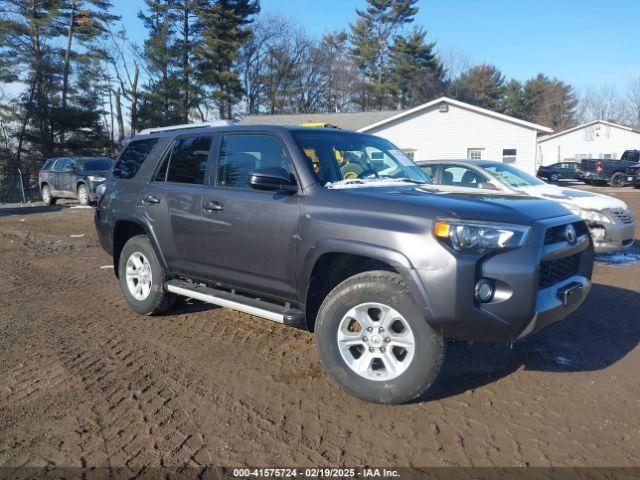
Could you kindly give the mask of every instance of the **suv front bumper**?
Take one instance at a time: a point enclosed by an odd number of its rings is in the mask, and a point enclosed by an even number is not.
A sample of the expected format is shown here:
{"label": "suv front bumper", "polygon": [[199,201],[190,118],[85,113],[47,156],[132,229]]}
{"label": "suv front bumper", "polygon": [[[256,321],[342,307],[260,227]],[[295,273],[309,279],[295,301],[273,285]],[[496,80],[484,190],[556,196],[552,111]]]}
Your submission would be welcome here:
{"label": "suv front bumper", "polygon": [[[514,340],[528,335],[564,318],[578,309],[585,299],[590,289],[593,264],[593,244],[584,224],[575,216],[535,223],[529,237],[540,238],[540,244],[526,246],[479,259],[447,252],[450,257],[445,267],[439,270],[416,269],[425,296],[426,316],[429,324],[447,338],[466,340]],[[582,233],[574,244],[563,241],[548,244],[544,243],[545,231],[553,227],[563,227],[566,223],[582,224]],[[489,303],[479,303],[474,297],[475,284],[482,278],[488,279],[495,284],[496,293]]]}

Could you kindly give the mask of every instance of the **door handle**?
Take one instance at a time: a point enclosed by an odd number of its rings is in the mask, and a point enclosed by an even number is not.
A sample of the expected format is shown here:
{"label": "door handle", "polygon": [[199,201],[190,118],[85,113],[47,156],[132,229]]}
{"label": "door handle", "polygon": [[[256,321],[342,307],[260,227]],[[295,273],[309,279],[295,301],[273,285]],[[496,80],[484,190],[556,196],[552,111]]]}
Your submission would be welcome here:
{"label": "door handle", "polygon": [[154,195],[148,195],[144,197],[143,196],[142,202],[146,204],[156,204],[160,203],[160,198]]}
{"label": "door handle", "polygon": [[210,212],[213,211],[219,211],[223,210],[223,206],[218,202],[214,201],[205,201],[203,205],[203,209]]}

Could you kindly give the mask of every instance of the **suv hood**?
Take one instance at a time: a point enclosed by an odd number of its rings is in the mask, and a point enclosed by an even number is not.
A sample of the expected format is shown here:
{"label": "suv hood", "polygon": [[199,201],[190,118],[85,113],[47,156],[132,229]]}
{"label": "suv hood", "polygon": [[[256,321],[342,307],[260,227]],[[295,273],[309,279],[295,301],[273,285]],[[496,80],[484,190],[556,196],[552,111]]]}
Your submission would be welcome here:
{"label": "suv hood", "polygon": [[517,188],[517,190],[531,196],[545,199],[576,207],[583,209],[599,211],[607,209],[628,209],[627,204],[620,200],[610,196],[576,189],[560,187],[555,185],[546,184],[534,186]]}
{"label": "suv hood", "polygon": [[452,190],[434,185],[410,186],[376,187],[365,187],[339,190],[341,193],[358,196],[364,196],[384,200],[390,200],[437,209],[451,218],[470,220],[529,225],[535,221],[572,214],[566,208],[557,203],[521,194],[508,194],[485,190],[475,192]]}

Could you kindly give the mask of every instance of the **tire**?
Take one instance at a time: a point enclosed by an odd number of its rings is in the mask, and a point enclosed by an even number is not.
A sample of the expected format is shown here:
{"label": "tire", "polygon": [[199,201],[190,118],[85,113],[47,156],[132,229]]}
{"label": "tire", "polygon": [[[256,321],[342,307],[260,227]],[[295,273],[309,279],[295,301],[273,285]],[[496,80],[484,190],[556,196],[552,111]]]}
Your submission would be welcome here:
{"label": "tire", "polygon": [[[383,404],[399,404],[411,401],[421,396],[434,382],[441,368],[444,356],[445,345],[441,336],[430,327],[409,292],[409,288],[398,274],[385,271],[369,271],[350,277],[332,290],[322,303],[317,316],[315,327],[315,338],[318,356],[328,375],[346,392],[365,401]],[[413,339],[413,347],[404,348],[397,345],[396,341],[405,341]],[[364,327],[366,322],[374,330],[370,331]],[[362,325],[350,315],[357,315]],[[383,308],[392,315],[383,315]],[[389,328],[380,330],[382,325]],[[403,328],[399,329],[398,321]],[[343,341],[339,342],[339,334]]]}
{"label": "tire", "polygon": [[561,178],[560,174],[556,173],[555,173],[551,175],[550,180],[552,182],[559,182],[560,178]]}
{"label": "tire", "polygon": [[78,187],[77,192],[77,197],[80,204],[80,205],[84,206],[88,206],[90,203],[90,196],[88,187],[84,184],[80,184]]}
{"label": "tire", "polygon": [[640,184],[634,184],[633,186],[635,187],[633,188],[640,189]]}
{"label": "tire", "polygon": [[[128,240],[121,253],[118,268],[120,285],[123,293],[130,307],[137,313],[143,315],[158,315],[166,312],[171,309],[176,300],[176,296],[164,290],[164,283],[166,279],[166,273],[162,267],[148,238],[144,235],[137,235]],[[127,268],[129,261],[131,267],[130,271],[132,275],[128,277]],[[138,281],[134,280],[137,271]],[[139,286],[141,291],[136,291]]]}
{"label": "tire", "polygon": [[626,176],[623,172],[618,172],[613,174],[608,182],[610,186],[618,188],[625,186],[626,182]]}
{"label": "tire", "polygon": [[592,181],[588,179],[583,179],[583,182],[588,185],[591,185],[592,183]]}
{"label": "tire", "polygon": [[44,185],[42,188],[41,192],[42,198],[45,204],[49,206],[54,205],[56,205],[55,204],[57,200],[56,198],[52,196],[51,191],[49,185]]}

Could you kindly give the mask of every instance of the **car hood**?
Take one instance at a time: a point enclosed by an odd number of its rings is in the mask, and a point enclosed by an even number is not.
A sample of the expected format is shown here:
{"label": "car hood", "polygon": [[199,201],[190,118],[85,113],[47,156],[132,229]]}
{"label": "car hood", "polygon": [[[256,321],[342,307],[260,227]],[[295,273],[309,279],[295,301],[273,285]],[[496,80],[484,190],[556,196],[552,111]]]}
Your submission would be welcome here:
{"label": "car hood", "polygon": [[339,190],[340,192],[351,195],[364,196],[380,199],[393,200],[432,208],[451,218],[528,225],[535,221],[571,214],[568,210],[560,204],[522,194],[509,194],[486,190],[471,192],[467,189],[450,189],[445,186],[435,185],[425,185],[423,186],[368,187]]}
{"label": "car hood", "polygon": [[546,184],[535,186],[518,188],[517,190],[534,197],[541,198],[580,208],[582,209],[599,211],[607,209],[624,209],[628,208],[626,203],[613,197],[592,192]]}
{"label": "car hood", "polygon": [[103,177],[107,179],[111,177],[111,172],[112,171],[109,170],[105,171],[88,171],[82,172],[82,175],[86,177],[89,176]]}

